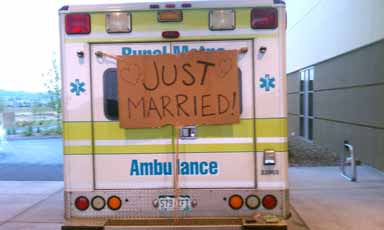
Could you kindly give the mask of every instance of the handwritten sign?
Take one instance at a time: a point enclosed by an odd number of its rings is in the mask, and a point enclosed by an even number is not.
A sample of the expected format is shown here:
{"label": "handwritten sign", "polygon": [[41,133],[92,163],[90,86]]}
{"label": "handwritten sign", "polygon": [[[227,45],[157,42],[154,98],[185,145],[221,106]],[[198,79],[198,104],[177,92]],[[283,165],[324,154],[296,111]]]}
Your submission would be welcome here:
{"label": "handwritten sign", "polygon": [[177,55],[170,54],[151,56],[120,56],[117,63],[118,69],[118,85],[119,119],[121,128],[138,128],[159,127],[169,124],[179,127],[187,125],[210,124],[223,124],[238,123],[240,118],[239,91],[239,85],[237,65],[237,51],[217,51],[207,52],[196,51]]}

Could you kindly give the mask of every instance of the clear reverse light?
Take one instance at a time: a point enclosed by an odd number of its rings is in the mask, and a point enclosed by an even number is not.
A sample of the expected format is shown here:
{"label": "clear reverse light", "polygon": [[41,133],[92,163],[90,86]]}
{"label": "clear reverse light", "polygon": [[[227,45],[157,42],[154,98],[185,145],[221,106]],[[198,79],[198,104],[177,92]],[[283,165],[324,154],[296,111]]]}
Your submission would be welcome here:
{"label": "clear reverse light", "polygon": [[211,10],[209,13],[209,29],[212,30],[231,30],[235,29],[235,11],[232,9],[214,9],[216,10]]}
{"label": "clear reverse light", "polygon": [[127,33],[131,32],[131,14],[128,12],[112,12],[106,14],[106,31],[109,33]]}

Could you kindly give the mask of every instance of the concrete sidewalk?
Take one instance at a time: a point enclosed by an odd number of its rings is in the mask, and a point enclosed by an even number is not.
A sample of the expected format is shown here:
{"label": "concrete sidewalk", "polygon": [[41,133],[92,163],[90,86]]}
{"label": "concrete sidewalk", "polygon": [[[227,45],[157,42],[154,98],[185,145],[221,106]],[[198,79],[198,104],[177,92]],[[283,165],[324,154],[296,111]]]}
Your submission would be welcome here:
{"label": "concrete sidewalk", "polygon": [[[308,225],[311,230],[342,230],[366,229],[373,230],[384,229],[384,219],[382,215],[384,211],[384,174],[368,167],[358,167],[358,182],[349,182],[339,175],[339,170],[335,167],[312,167],[310,168],[290,168],[289,172],[291,188],[292,217],[288,220],[289,230],[306,230]],[[63,182],[27,181],[0,181],[0,230],[21,230],[25,229],[40,230],[59,230],[64,221],[63,198]]]}
{"label": "concrete sidewalk", "polygon": [[384,210],[384,174],[370,167],[362,166],[358,168],[357,182],[349,182],[340,175],[340,171],[338,167],[298,167],[289,169],[289,177],[291,193],[291,204],[296,210],[311,230],[359,230],[363,229],[372,230],[384,230],[384,220],[383,216]]}

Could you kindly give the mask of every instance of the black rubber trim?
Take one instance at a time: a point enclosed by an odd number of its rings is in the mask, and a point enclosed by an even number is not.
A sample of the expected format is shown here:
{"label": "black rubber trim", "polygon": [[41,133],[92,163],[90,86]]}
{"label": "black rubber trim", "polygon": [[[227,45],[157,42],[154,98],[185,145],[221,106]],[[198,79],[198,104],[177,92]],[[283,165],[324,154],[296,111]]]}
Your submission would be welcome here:
{"label": "black rubber trim", "polygon": [[242,226],[241,229],[244,230],[288,230],[287,225],[261,225],[257,226]]}
{"label": "black rubber trim", "polygon": [[104,227],[102,226],[63,226],[62,225],[61,230],[104,230]]}

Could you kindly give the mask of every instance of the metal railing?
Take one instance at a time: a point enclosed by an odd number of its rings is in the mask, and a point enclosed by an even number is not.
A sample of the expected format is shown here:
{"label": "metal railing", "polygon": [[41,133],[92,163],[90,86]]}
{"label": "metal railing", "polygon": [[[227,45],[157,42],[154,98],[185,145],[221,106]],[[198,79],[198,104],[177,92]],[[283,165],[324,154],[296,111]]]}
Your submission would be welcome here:
{"label": "metal railing", "polygon": [[[348,180],[354,182],[357,180],[357,176],[356,159],[354,154],[354,150],[353,146],[346,141],[344,143],[344,150],[342,153],[340,163],[341,161],[341,175],[347,179]],[[351,168],[351,172],[349,175],[346,171],[346,166],[349,165],[350,164]],[[346,157],[346,152],[350,153],[348,154],[350,155]]]}

